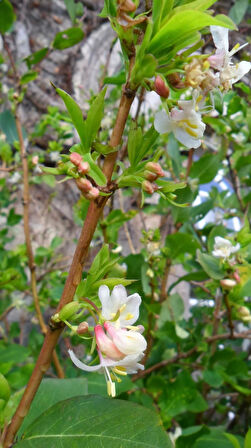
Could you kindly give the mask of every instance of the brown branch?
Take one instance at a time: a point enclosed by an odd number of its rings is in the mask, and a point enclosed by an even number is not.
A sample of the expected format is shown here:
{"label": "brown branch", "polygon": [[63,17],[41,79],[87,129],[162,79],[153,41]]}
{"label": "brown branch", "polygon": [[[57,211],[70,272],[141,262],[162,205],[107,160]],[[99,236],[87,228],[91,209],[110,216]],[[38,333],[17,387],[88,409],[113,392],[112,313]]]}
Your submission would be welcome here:
{"label": "brown branch", "polygon": [[[7,430],[5,439],[3,444],[3,448],[7,448],[11,447],[17,432],[29,410],[31,404],[43,377],[50,365],[53,351],[57,343],[59,337],[65,325],[60,324],[55,328],[52,323],[48,330],[40,353],[35,367],[16,412]],[[76,249],[62,295],[57,310],[57,312],[64,306],[72,301],[77,287],[82,277],[82,271],[88,252],[89,247],[99,219],[105,205],[109,197],[100,197],[98,201],[91,201]],[[131,91],[128,84],[128,82],[123,91],[114,128],[112,134],[109,144],[116,149],[120,143],[131,105],[135,96],[136,91]],[[117,156],[117,151],[108,155],[105,159],[103,167],[103,171],[107,178],[108,184],[110,183]],[[131,60],[131,67],[133,62]]]}
{"label": "brown branch", "polygon": [[[176,356],[168,360],[164,360],[135,375],[132,379],[133,382],[148,375],[154,371],[175,363],[182,359],[187,358],[198,351],[200,347],[196,346],[186,352],[177,354]],[[217,335],[212,336],[204,340],[207,343],[212,343],[217,340],[236,339],[251,339],[251,330],[240,333],[233,333],[231,336],[231,333],[225,333]]]}
{"label": "brown branch", "polygon": [[11,304],[13,305],[11,305],[5,309],[3,313],[0,316],[0,321],[1,321],[5,319],[9,313],[10,312],[15,308],[15,305]]}
{"label": "brown branch", "polygon": [[225,295],[223,296],[227,311],[228,323],[229,328],[231,336],[232,337],[233,337],[234,327],[234,325],[232,321],[231,307],[229,302],[227,294],[223,294]]}

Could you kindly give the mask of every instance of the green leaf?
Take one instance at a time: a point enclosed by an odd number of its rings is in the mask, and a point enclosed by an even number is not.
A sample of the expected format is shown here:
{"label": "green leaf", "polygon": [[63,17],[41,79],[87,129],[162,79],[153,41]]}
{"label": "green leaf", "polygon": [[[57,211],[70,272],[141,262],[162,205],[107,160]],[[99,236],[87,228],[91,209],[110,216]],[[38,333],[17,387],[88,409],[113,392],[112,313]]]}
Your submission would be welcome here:
{"label": "green leaf", "polygon": [[94,283],[93,285],[97,290],[101,285],[105,285],[109,287],[109,289],[115,288],[113,287],[120,284],[122,284],[123,286],[127,286],[133,283],[136,280],[132,280],[121,278],[105,278]]}
{"label": "green leaf", "polygon": [[193,448],[233,448],[233,447],[232,443],[228,440],[223,432],[221,432],[217,427],[215,430],[211,429],[210,433],[207,435],[205,435],[196,440],[196,441]]}
{"label": "green leaf", "polygon": [[16,18],[13,8],[9,0],[1,0],[0,5],[0,33],[5,34],[10,29],[14,22]]}
{"label": "green leaf", "polygon": [[14,208],[11,208],[9,212],[7,220],[7,224],[10,226],[14,226],[19,223],[22,219],[22,215],[16,214]]}
{"label": "green leaf", "polygon": [[99,93],[91,105],[91,106],[88,112],[87,118],[85,122],[85,130],[86,138],[84,142],[84,146],[86,151],[88,151],[100,127],[101,121],[103,117],[104,107],[104,99],[106,92],[106,88]]}
{"label": "green leaf", "polygon": [[198,178],[200,184],[204,184],[209,182],[214,179],[217,173],[220,168],[220,156],[219,154],[205,153],[199,160],[193,163],[190,172],[190,177],[194,178]]}
{"label": "green leaf", "polygon": [[62,50],[73,46],[80,42],[83,38],[84,36],[84,32],[79,28],[70,28],[61,32],[57,33],[52,44],[53,48],[56,49]]}
{"label": "green leaf", "polygon": [[202,436],[203,435],[209,433],[209,429],[204,425],[197,425],[199,426],[194,426],[186,428],[182,430],[182,435],[177,439],[176,443],[175,448],[193,448],[195,440]]}
{"label": "green leaf", "polygon": [[245,439],[245,443],[244,448],[250,448],[251,444],[251,428],[250,428],[247,433]]}
{"label": "green leaf", "polygon": [[57,88],[52,84],[56,91],[64,101],[65,105],[74,125],[75,126],[80,138],[82,145],[85,145],[85,141],[86,137],[85,128],[82,110],[80,108],[76,102],[74,101],[72,97],[63,90],[59,88]]}
{"label": "green leaf", "polygon": [[210,255],[203,253],[202,252],[198,250],[197,253],[197,260],[200,264],[204,270],[209,276],[210,277],[217,280],[222,279],[225,275],[223,270],[220,265],[220,260]]}
{"label": "green leaf", "polygon": [[30,350],[27,348],[17,344],[12,344],[7,346],[1,345],[0,346],[0,363],[9,363],[12,365],[16,363],[21,363],[27,360],[27,358],[30,354]]}
{"label": "green leaf", "polygon": [[154,0],[153,3],[152,9],[153,29],[153,35],[157,33],[161,25],[161,23],[166,17],[172,9],[173,7],[174,0]]}
{"label": "green leaf", "polygon": [[0,115],[0,128],[2,132],[6,135],[6,140],[9,144],[13,144],[15,142],[14,141],[18,140],[18,136],[16,128],[15,119],[10,110],[4,110]]}
{"label": "green leaf", "polygon": [[194,10],[190,10],[180,11],[173,15],[154,37],[151,41],[147,51],[157,56],[159,55],[168,49],[180,43],[186,39],[194,32],[202,29],[207,26],[212,25],[227,27],[231,29],[235,29],[235,26],[229,18],[228,23],[219,16],[213,17],[205,13],[198,10]]}
{"label": "green leaf", "polygon": [[221,375],[216,371],[212,370],[205,370],[203,373],[203,378],[206,383],[213,387],[215,387],[217,388],[221,386],[223,382]]}
{"label": "green leaf", "polygon": [[178,232],[167,236],[166,241],[166,246],[168,249],[168,253],[172,259],[172,260],[176,258],[180,255],[187,253],[192,253],[190,254],[195,255],[197,249],[201,247],[197,239],[193,236],[192,235],[180,232]]}
{"label": "green leaf", "polygon": [[158,320],[158,325],[160,329],[166,322],[178,321],[183,317],[184,309],[184,303],[182,299],[179,294],[175,293],[175,294],[168,296],[167,297],[163,304],[161,308],[161,311]]}
{"label": "green leaf", "polygon": [[241,448],[241,447],[238,440],[237,439],[234,435],[228,433],[224,433],[225,437],[227,437],[227,439],[231,442],[233,447],[236,448]]}
{"label": "green leaf", "polygon": [[82,378],[60,379],[44,379],[40,385],[30,409],[28,414],[21,427],[20,426],[19,435],[23,434],[30,425],[40,416],[48,409],[55,404],[69,398],[76,397],[87,394],[87,378]]}
{"label": "green leaf", "polygon": [[41,448],[46,446],[56,448],[70,448],[88,446],[88,448],[152,448],[173,448],[168,436],[161,426],[159,418],[152,410],[142,407],[137,404],[126,401],[114,400],[98,396],[88,396],[86,397],[74,397],[56,404],[48,410],[29,427],[26,431],[23,439],[16,444],[16,448]]}
{"label": "green leaf", "polygon": [[96,163],[94,162],[90,153],[88,153],[83,155],[83,160],[89,163],[90,169],[88,173],[89,176],[93,178],[96,183],[100,186],[105,186],[107,183],[107,179],[105,175],[104,175],[102,171]]}
{"label": "green leaf", "polygon": [[49,49],[50,48],[46,47],[38,51],[33,53],[25,58],[24,59],[24,60],[30,70],[31,66],[36,64],[42,61],[47,54]]}
{"label": "green leaf", "polygon": [[249,0],[235,0],[235,3],[231,8],[229,12],[229,17],[234,21],[236,25],[239,25],[242,20],[243,20],[244,16],[247,11],[249,3]]}
{"label": "green leaf", "polygon": [[74,24],[77,16],[79,16],[83,15],[84,11],[84,9],[82,3],[79,2],[75,3],[75,0],[64,0],[67,10],[73,24]]}
{"label": "green leaf", "polygon": [[35,71],[30,70],[23,75],[22,76],[20,80],[20,84],[26,84],[36,79],[38,75],[39,74]]}

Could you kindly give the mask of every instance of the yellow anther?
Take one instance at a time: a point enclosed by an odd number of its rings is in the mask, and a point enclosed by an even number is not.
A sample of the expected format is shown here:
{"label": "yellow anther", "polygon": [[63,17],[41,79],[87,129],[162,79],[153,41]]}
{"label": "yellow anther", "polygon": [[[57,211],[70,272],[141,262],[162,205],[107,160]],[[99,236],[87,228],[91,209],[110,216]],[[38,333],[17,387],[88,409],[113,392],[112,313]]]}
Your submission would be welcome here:
{"label": "yellow anther", "polygon": [[209,64],[208,60],[207,60],[203,62],[203,67],[206,71],[207,70],[210,68],[210,62]]}
{"label": "yellow anther", "polygon": [[240,44],[238,43],[233,47],[232,51],[235,50],[237,50],[240,46]]}
{"label": "yellow anther", "polygon": [[187,124],[190,128],[194,129],[198,129],[198,126],[192,123],[188,120],[184,119],[185,120],[181,120],[181,123],[183,123]]}
{"label": "yellow anther", "polygon": [[189,128],[185,128],[185,131],[191,136],[197,138],[197,136],[196,132],[193,131]]}
{"label": "yellow anther", "polygon": [[139,329],[139,327],[137,326],[132,326],[128,325],[127,327],[126,325],[126,328],[132,331],[138,331]]}
{"label": "yellow anther", "polygon": [[125,318],[125,320],[129,320],[133,318],[135,316],[133,314],[129,313],[128,313]]}
{"label": "yellow anther", "polygon": [[108,381],[107,384],[107,392],[109,396],[115,397],[116,395],[116,390],[115,383],[113,382]]}
{"label": "yellow anther", "polygon": [[115,366],[117,367],[113,368],[113,371],[118,374],[121,375],[126,376],[127,374],[127,373],[124,367],[122,366]]}

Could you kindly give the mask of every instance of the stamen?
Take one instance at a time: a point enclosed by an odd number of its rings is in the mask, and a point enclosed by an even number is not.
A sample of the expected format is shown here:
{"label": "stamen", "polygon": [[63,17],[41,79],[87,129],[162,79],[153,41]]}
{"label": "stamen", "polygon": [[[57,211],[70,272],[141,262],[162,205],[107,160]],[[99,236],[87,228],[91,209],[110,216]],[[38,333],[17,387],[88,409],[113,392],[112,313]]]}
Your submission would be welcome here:
{"label": "stamen", "polygon": [[121,314],[122,313],[126,307],[126,304],[123,304],[119,310]]}
{"label": "stamen", "polygon": [[127,373],[124,367],[122,366],[115,366],[117,367],[113,368],[113,372],[117,373],[119,375],[126,376],[127,374]]}

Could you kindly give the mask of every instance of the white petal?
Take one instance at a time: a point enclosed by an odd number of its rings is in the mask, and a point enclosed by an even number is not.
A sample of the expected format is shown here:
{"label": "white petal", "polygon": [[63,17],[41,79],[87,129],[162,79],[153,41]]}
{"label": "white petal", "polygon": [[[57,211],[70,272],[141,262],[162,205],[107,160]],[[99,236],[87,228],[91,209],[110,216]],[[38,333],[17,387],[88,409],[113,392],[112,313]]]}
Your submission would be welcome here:
{"label": "white petal", "polygon": [[108,320],[110,319],[114,316],[111,315],[114,313],[112,301],[111,300],[109,288],[105,285],[101,285],[99,289],[98,295],[102,305],[102,316],[105,317],[103,318]]}
{"label": "white petal", "polygon": [[230,241],[226,239],[219,236],[216,236],[214,240],[215,246],[223,247],[221,246],[227,247],[231,247],[232,245]]}
{"label": "white petal", "polygon": [[133,325],[137,320],[139,316],[139,307],[141,303],[141,297],[136,293],[129,296],[128,296],[127,300],[126,307],[122,312],[120,316],[120,324],[122,327],[130,325]]}
{"label": "white petal", "polygon": [[168,115],[163,111],[159,111],[161,112],[157,112],[155,117],[154,124],[155,129],[161,134],[163,134],[171,131],[172,130],[172,126],[171,121]]}
{"label": "white petal", "polygon": [[251,67],[251,63],[247,61],[241,61],[240,63],[235,66],[234,76],[232,79],[232,83],[234,83],[241,79],[244,76],[250,71]]}
{"label": "white petal", "polygon": [[233,246],[231,252],[233,253],[237,252],[240,248],[240,244],[238,243],[237,242],[236,246]]}
{"label": "white petal", "polygon": [[173,132],[177,140],[182,143],[182,144],[188,148],[198,148],[201,144],[201,140],[191,136],[183,129],[180,127],[176,127]]}
{"label": "white petal", "polygon": [[214,43],[217,49],[221,50],[225,50],[226,54],[227,53],[229,49],[228,30],[228,29],[223,27],[217,26],[210,26],[210,30],[213,38]]}
{"label": "white petal", "polygon": [[116,329],[116,336],[113,336],[113,341],[116,346],[120,352],[124,353],[125,355],[136,354],[142,352],[146,349],[147,345],[147,343],[144,337],[139,333],[129,330],[131,331],[126,331],[118,329],[117,331]]}
{"label": "white petal", "polygon": [[102,366],[101,364],[94,366],[89,366],[80,361],[72,350],[68,350],[68,352],[72,361],[76,366],[82,370],[90,372],[101,370]]}
{"label": "white petal", "polygon": [[112,293],[111,294],[111,300],[113,304],[113,309],[117,311],[116,312],[127,302],[127,293],[125,287],[122,285],[116,285],[113,289]]}

